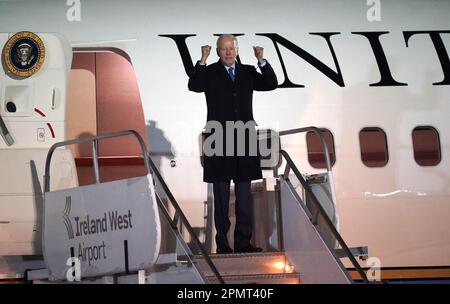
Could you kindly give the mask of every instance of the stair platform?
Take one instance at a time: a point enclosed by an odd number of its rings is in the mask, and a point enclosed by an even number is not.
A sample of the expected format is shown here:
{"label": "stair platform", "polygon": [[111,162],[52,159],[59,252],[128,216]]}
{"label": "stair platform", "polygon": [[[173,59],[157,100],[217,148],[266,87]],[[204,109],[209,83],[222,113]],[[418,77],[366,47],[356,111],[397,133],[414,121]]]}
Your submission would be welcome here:
{"label": "stair platform", "polygon": [[[290,265],[284,252],[261,252],[257,253],[216,254],[211,254],[210,257],[219,272],[226,283],[231,284],[297,284],[301,283],[300,274]],[[196,261],[198,266],[203,272],[210,283],[218,283],[217,279],[207,265],[205,260],[200,256],[196,256]]]}

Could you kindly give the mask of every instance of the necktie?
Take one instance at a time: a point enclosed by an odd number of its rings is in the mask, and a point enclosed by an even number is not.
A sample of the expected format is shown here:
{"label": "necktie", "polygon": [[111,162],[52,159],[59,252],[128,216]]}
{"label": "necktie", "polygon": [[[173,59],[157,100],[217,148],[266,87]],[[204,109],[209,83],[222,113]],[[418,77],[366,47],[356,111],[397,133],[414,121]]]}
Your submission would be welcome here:
{"label": "necktie", "polygon": [[235,78],[234,72],[234,68],[232,67],[231,66],[228,70],[229,75],[233,82],[234,82]]}

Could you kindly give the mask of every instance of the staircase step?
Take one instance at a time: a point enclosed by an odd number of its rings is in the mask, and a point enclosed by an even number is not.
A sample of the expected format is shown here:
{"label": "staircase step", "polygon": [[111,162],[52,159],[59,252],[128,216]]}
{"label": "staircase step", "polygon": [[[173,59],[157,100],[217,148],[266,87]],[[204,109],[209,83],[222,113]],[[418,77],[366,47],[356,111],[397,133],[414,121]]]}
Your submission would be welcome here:
{"label": "staircase step", "polygon": [[[290,273],[288,274],[265,274],[243,275],[227,275],[222,277],[226,284],[301,284],[300,273]],[[219,283],[216,277],[210,276],[212,277],[207,277],[209,283],[214,284]]]}
{"label": "staircase step", "polygon": [[[262,252],[260,253],[249,253],[227,254],[212,254],[210,257],[220,274],[223,276],[251,275],[270,274],[284,274],[293,272],[293,269],[286,269],[285,265],[288,260],[283,252]],[[205,276],[214,276],[214,275],[208,266],[205,260],[200,256],[195,256],[199,267],[204,271]]]}

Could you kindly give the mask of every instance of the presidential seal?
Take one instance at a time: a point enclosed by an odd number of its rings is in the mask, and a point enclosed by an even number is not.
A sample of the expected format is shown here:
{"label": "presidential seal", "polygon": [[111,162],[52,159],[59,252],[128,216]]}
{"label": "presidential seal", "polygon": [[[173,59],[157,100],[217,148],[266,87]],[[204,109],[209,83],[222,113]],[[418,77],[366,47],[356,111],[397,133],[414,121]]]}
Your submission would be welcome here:
{"label": "presidential seal", "polygon": [[18,77],[26,78],[35,74],[43,65],[45,58],[45,46],[41,39],[35,33],[23,31],[15,34],[6,43],[3,54],[3,59],[9,73]]}

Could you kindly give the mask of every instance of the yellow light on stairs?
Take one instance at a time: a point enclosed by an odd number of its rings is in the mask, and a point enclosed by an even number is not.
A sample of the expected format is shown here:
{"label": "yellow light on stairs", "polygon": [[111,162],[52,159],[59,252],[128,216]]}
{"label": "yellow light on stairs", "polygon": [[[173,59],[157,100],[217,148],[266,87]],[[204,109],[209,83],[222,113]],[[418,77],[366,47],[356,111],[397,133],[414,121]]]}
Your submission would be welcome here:
{"label": "yellow light on stairs", "polygon": [[280,270],[284,270],[284,273],[292,273],[294,270],[294,266],[289,264],[288,262],[284,262],[278,261],[280,262],[276,262],[272,265],[275,269]]}

